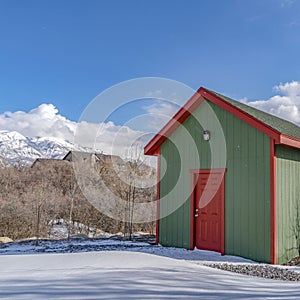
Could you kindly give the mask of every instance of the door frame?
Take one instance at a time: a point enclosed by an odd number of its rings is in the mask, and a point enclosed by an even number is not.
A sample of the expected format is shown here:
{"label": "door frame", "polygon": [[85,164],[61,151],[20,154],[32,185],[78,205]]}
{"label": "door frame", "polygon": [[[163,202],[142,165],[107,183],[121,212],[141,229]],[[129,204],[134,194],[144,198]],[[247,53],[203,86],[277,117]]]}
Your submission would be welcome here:
{"label": "door frame", "polygon": [[193,250],[195,247],[195,211],[195,202],[196,188],[195,190],[197,180],[198,178],[201,174],[214,173],[219,173],[223,174],[222,184],[221,211],[221,255],[225,255],[225,173],[227,169],[225,168],[221,168],[223,169],[202,169],[190,170],[190,182],[191,186],[190,203],[190,250]]}

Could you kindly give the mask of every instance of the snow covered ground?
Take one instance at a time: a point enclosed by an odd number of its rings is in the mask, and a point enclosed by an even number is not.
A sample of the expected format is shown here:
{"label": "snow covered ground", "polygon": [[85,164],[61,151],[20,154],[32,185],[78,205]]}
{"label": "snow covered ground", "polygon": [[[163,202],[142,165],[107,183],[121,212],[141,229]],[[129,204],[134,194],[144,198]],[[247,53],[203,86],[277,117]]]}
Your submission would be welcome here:
{"label": "snow covered ground", "polygon": [[0,299],[7,299],[200,299],[214,299],[218,298],[225,299],[300,299],[300,284],[282,281],[277,281],[234,274],[196,264],[190,261],[181,260],[143,253],[122,251],[104,251],[96,252],[52,254],[10,255],[0,256],[1,269],[0,274]]}
{"label": "snow covered ground", "polygon": [[153,246],[146,243],[137,243],[112,240],[89,240],[78,240],[42,241],[38,247],[33,246],[33,241],[5,244],[5,248],[0,248],[0,299],[197,299],[201,298],[206,299],[300,299],[300,282],[280,281],[242,275],[211,268],[203,265],[208,262],[225,262],[251,264],[255,263],[239,257],[229,256],[222,256],[218,253],[200,250],[190,251],[182,249]]}

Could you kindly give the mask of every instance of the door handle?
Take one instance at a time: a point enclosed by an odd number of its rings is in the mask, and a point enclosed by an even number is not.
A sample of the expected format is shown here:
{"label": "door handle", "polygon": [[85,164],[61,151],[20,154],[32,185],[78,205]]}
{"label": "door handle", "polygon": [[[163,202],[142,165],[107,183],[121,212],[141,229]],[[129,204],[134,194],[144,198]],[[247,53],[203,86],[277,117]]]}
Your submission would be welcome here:
{"label": "door handle", "polygon": [[193,215],[196,217],[198,217],[198,214]]}

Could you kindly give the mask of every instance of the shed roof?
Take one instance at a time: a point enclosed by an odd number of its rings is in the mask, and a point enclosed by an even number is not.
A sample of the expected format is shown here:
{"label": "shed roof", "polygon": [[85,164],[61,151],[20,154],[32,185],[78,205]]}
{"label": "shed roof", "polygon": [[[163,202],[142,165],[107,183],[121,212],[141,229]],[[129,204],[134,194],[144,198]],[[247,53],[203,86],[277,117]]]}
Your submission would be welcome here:
{"label": "shed roof", "polygon": [[201,87],[192,97],[173,117],[145,147],[144,150],[145,154],[152,155],[158,154],[159,147],[172,133],[181,124],[199,107],[204,100],[210,101],[221,107],[225,110],[233,114],[247,123],[268,135],[278,144],[282,144],[300,149],[300,127],[288,121],[262,111],[220,94]]}

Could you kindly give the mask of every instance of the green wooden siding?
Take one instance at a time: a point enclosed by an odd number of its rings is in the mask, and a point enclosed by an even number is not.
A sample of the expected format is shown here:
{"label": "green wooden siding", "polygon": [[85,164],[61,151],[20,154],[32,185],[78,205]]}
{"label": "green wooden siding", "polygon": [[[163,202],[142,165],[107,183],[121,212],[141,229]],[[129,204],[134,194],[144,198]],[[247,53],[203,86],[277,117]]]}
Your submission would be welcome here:
{"label": "green wooden siding", "polygon": [[[265,262],[270,262],[270,181],[270,138],[213,103],[203,102],[193,114],[161,146],[161,198],[160,207],[161,215],[167,215],[171,208],[180,206],[176,211],[165,217],[160,221],[159,234],[159,241],[162,245],[189,248],[190,242],[190,204],[189,200],[190,186],[190,169],[200,169],[223,168],[221,157],[225,154],[221,147],[215,147],[217,153],[213,161],[210,149],[210,144],[218,145],[222,134],[208,111],[212,108],[219,120],[225,136],[227,152],[226,156],[225,195],[225,250],[226,254],[238,255]],[[210,143],[204,141],[202,137],[203,129],[209,129],[211,133],[211,139]],[[200,123],[204,124],[205,128],[201,127]]]}
{"label": "green wooden siding", "polygon": [[[299,230],[300,222],[299,218],[300,216],[300,151],[284,146],[276,146],[276,183],[277,181],[276,189],[277,199],[276,197],[277,207],[277,257],[278,263],[283,263],[294,257],[299,255],[297,248],[297,241],[296,236],[300,234]],[[298,237],[298,244],[300,242]],[[298,217],[296,216],[298,211]]]}

